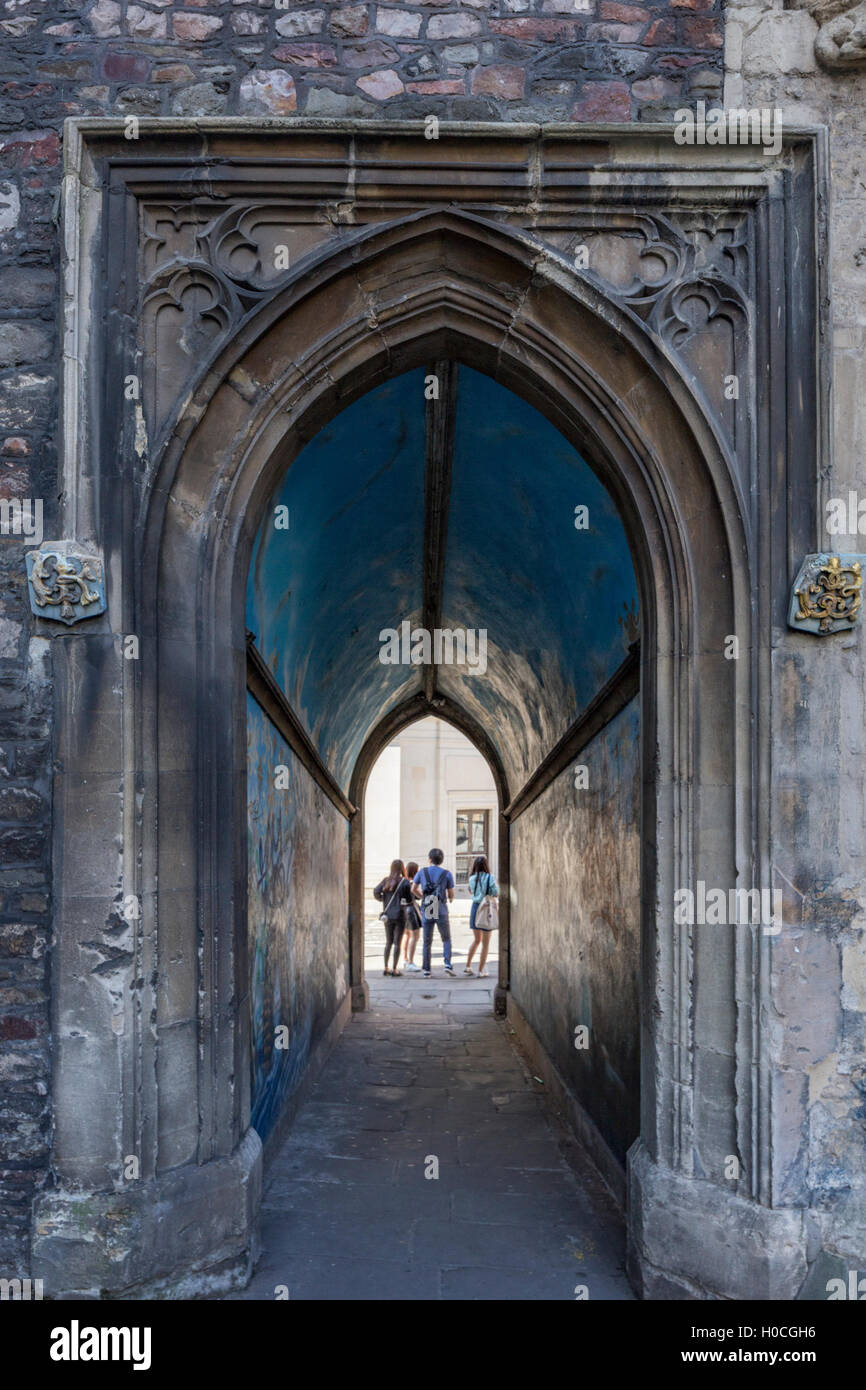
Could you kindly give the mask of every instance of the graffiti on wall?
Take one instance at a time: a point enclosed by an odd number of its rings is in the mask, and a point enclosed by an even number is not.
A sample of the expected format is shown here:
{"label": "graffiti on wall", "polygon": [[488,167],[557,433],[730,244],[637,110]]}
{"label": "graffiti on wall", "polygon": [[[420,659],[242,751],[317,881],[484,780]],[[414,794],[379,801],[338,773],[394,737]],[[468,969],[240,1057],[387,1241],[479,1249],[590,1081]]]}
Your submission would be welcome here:
{"label": "graffiti on wall", "polygon": [[[512,828],[511,873],[517,904],[512,941],[512,986],[518,1003],[562,1075],[621,1163],[639,1128],[640,808],[640,703],[634,698],[518,820]],[[575,1046],[575,1028],[586,1027],[585,1046]]]}

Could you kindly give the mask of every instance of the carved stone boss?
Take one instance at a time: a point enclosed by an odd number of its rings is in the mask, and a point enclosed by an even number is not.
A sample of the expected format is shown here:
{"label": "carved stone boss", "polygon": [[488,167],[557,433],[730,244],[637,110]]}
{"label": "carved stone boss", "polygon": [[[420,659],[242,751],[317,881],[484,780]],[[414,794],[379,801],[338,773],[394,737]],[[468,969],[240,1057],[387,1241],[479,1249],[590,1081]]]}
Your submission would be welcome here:
{"label": "carved stone boss", "polygon": [[828,71],[844,73],[866,69],[866,0],[795,0],[790,8],[807,9],[819,27],[815,42],[815,56],[821,67]]}

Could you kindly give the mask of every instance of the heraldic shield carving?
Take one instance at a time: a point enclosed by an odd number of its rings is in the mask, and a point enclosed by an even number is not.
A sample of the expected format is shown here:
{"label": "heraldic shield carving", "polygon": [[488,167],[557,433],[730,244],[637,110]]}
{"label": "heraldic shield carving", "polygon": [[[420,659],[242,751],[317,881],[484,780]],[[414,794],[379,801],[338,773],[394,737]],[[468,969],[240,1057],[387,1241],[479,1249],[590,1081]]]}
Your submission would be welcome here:
{"label": "heraldic shield carving", "polygon": [[866,561],[866,555],[833,555],[822,553],[806,556],[795,581],[790,603],[788,621],[792,628],[822,636],[852,628],[859,619],[862,596],[862,571]]}
{"label": "heraldic shield carving", "polygon": [[70,541],[44,542],[40,548],[25,555],[31,610],[37,616],[70,625],[102,614],[106,609],[104,570],[102,558]]}

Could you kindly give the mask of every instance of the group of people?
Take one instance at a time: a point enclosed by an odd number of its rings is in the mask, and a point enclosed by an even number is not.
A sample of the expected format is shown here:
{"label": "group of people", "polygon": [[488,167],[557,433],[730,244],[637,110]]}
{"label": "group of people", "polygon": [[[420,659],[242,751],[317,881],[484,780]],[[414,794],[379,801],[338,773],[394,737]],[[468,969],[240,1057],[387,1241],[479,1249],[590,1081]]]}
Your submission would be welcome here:
{"label": "group of people", "polygon": [[[392,861],[389,874],[373,889],[374,897],[384,904],[380,917],[385,927],[384,976],[401,976],[400,955],[402,945],[404,969],[411,973],[419,970],[414,958],[419,937],[423,931],[422,968],[425,979],[431,976],[431,957],[434,928],[438,928],[442,943],[445,974],[455,976],[451,955],[451,940],[448,904],[454,900],[455,884],[452,873],[443,867],[444,855],[440,848],[430,849],[427,866],[422,869],[414,862]],[[485,856],[477,856],[467,883],[472,896],[469,925],[474,937],[463,974],[473,975],[472,963],[476,950],[480,950],[478,977],[487,978],[486,966],[491,934],[497,923],[496,914],[488,908],[479,919],[479,910],[484,902],[489,904],[498,898],[499,890]]]}

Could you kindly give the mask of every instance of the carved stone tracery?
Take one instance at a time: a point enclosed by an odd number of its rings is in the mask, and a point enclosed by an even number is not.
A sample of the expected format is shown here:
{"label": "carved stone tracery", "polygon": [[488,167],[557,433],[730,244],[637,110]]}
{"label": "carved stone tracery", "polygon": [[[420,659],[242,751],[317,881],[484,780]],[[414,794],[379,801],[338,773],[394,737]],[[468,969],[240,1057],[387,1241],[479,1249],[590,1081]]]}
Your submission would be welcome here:
{"label": "carved stone tracery", "polygon": [[[368,231],[359,214],[353,226],[338,225],[327,206],[314,209],[272,199],[223,201],[198,197],[185,204],[147,203],[142,208],[142,264],[147,276],[141,292],[140,338],[145,364],[145,412],[153,428],[161,428],[207,353],[229,337],[244,316],[279,292],[298,272],[300,262],[329,238]],[[718,345],[710,357],[705,391],[734,440],[734,412],[718,391],[724,377],[743,371],[744,331],[748,324],[748,285],[750,273],[749,214],[738,210],[701,208],[672,212],[585,203],[570,210],[567,220],[543,213],[529,234],[599,286],[605,294],[640,317],[667,350],[680,355],[700,378],[701,363],[694,350],[696,332],[709,328]]]}

